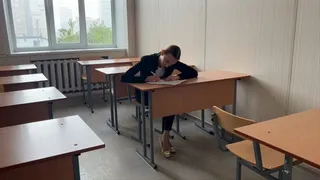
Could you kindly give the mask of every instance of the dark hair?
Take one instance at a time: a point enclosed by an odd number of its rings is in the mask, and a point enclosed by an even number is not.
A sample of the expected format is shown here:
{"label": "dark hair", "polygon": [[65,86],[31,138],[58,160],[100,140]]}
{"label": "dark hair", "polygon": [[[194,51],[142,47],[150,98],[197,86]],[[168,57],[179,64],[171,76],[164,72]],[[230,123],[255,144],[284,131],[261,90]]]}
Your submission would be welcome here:
{"label": "dark hair", "polygon": [[179,46],[175,45],[172,45],[168,47],[163,51],[165,55],[166,54],[172,54],[173,56],[174,57],[179,60],[181,55],[181,50]]}

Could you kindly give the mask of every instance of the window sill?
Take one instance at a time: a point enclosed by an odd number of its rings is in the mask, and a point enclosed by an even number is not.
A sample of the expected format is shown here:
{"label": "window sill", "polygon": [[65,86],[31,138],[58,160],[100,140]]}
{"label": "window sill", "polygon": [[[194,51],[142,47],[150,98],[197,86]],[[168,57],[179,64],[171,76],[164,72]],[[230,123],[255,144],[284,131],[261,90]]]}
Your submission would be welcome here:
{"label": "window sill", "polygon": [[96,48],[94,49],[78,49],[60,50],[51,50],[39,51],[21,52],[15,52],[10,54],[9,56],[31,56],[36,55],[34,56],[40,55],[44,55],[67,54],[80,53],[78,54],[88,53],[92,53],[97,52],[95,53],[104,52],[126,52],[126,49],[120,48]]}

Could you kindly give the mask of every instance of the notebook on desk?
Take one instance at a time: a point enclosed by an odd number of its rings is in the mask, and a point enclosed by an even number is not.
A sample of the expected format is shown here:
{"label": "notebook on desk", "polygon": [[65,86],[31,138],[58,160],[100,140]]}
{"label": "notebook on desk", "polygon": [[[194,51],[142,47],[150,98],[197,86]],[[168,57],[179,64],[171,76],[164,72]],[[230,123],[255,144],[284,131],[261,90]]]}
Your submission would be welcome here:
{"label": "notebook on desk", "polygon": [[154,82],[148,82],[149,84],[162,85],[177,85],[182,83],[186,81],[187,80],[182,80],[168,81],[160,80],[162,81]]}

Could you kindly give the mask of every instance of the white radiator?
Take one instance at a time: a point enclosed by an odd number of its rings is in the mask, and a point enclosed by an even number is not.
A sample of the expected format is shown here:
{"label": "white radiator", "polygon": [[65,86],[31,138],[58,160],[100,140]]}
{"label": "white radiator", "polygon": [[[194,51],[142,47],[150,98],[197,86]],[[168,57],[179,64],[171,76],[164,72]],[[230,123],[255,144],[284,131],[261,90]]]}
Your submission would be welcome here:
{"label": "white radiator", "polygon": [[[77,58],[75,59],[57,59],[43,60],[31,61],[31,63],[34,63],[37,67],[37,71],[38,73],[42,73],[48,78],[48,82],[40,83],[40,87],[45,87],[54,86],[60,91],[64,93],[73,92],[77,92],[82,91],[80,70],[81,66],[76,62],[80,59]],[[100,89],[103,87],[102,86],[98,84],[94,84],[96,85],[92,85],[93,89]]]}

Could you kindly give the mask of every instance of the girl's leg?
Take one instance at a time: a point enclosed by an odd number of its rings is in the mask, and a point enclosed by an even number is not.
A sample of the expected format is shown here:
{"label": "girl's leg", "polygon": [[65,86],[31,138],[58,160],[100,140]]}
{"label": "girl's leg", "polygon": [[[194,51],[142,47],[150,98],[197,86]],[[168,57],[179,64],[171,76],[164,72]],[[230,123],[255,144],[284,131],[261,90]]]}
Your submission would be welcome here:
{"label": "girl's leg", "polygon": [[170,132],[172,128],[173,123],[175,116],[174,114],[173,116],[169,116],[165,117],[162,118],[162,128],[163,132],[162,136],[163,148],[164,151],[169,151],[171,146],[171,144],[169,140],[170,136]]}

